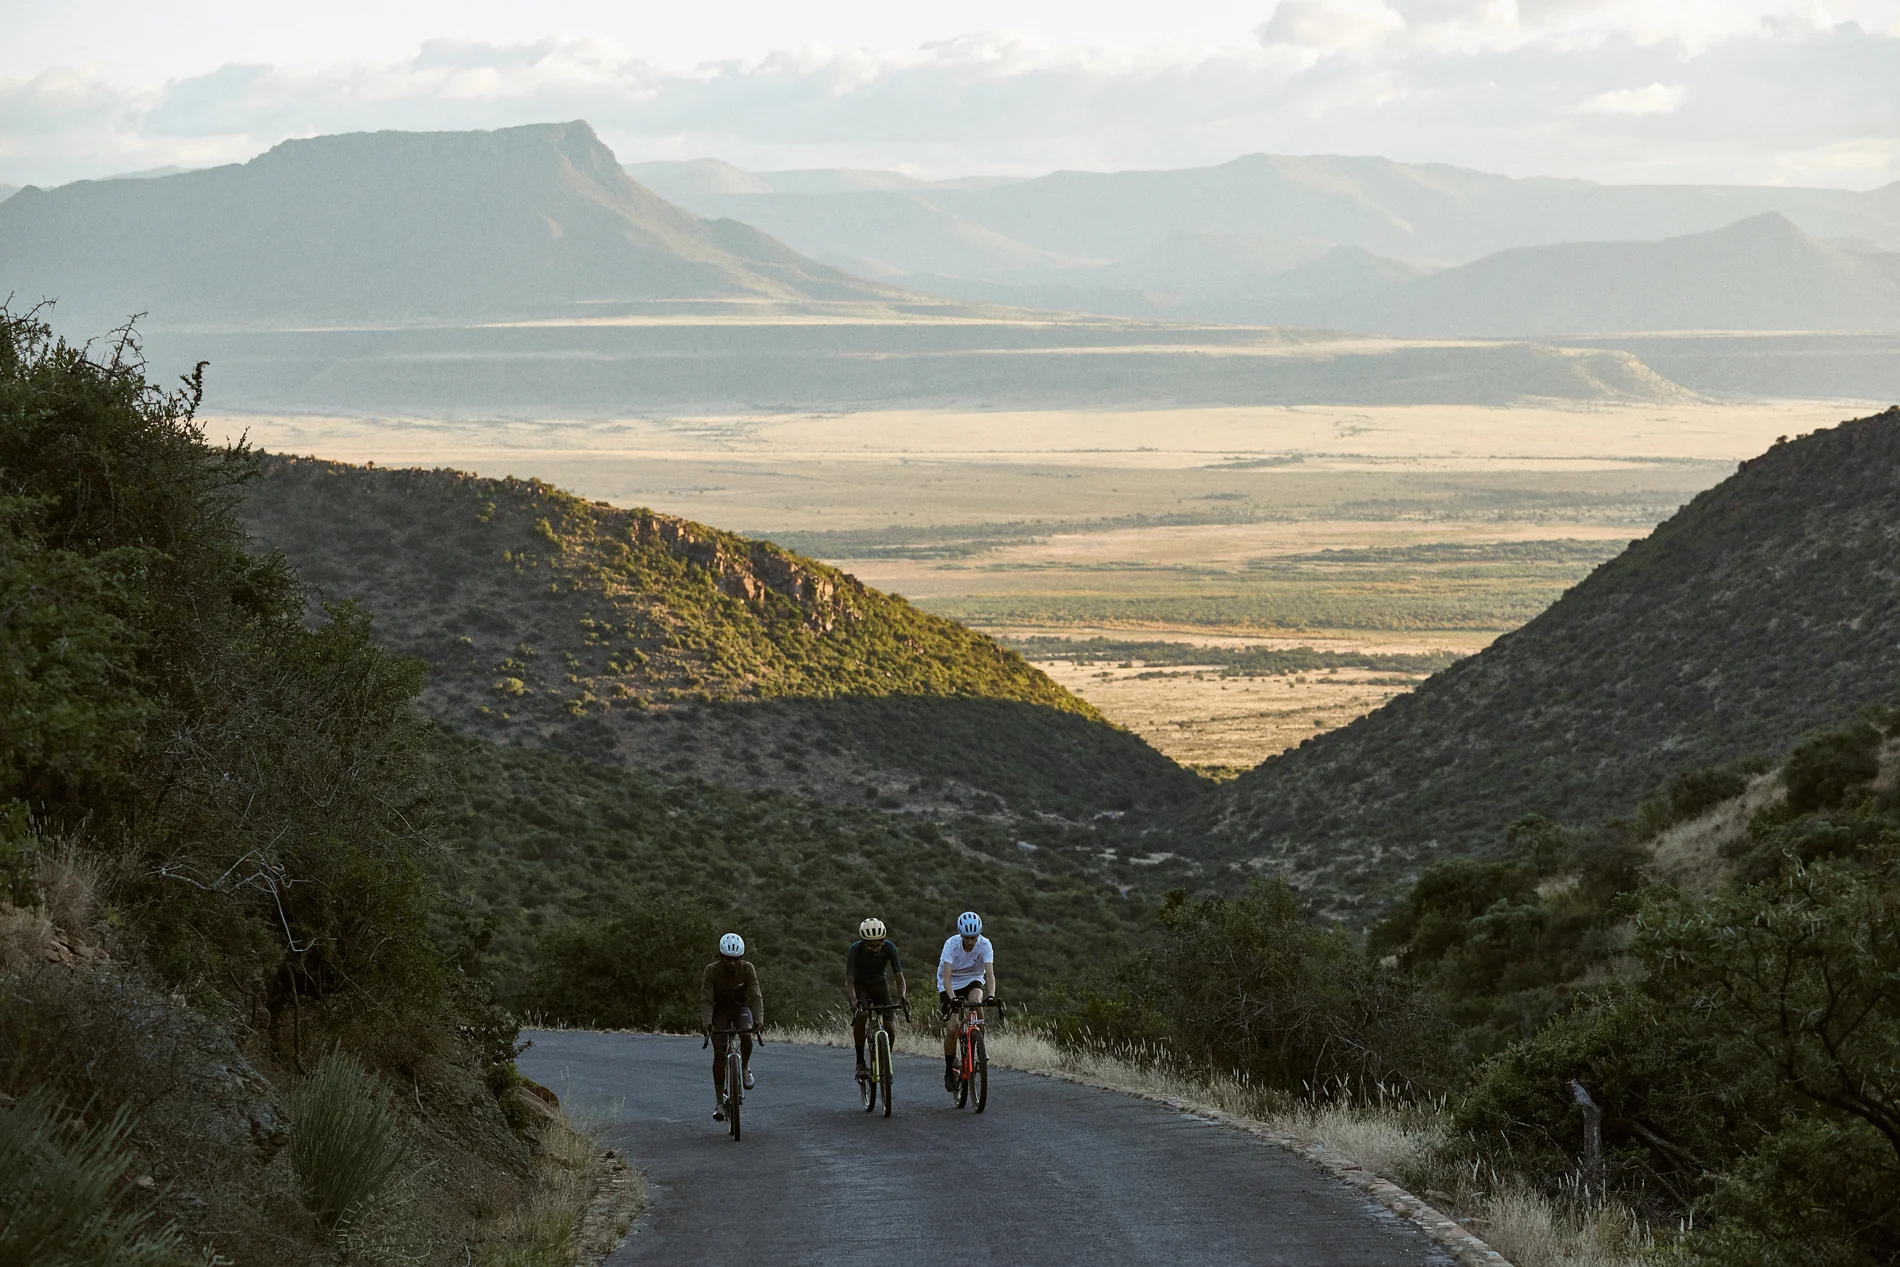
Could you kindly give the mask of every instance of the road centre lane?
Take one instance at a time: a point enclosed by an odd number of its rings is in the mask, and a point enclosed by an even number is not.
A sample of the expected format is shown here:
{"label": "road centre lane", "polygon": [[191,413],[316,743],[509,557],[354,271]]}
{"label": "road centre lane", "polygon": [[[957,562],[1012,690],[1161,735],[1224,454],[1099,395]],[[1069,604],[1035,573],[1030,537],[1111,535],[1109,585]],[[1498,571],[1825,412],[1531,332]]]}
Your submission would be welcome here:
{"label": "road centre lane", "polygon": [[1044,1077],[992,1069],[989,1111],[980,1116],[954,1107],[934,1061],[900,1057],[896,1065],[896,1114],[890,1119],[858,1108],[849,1051],[769,1043],[753,1057],[759,1086],[746,1098],[744,1140],[736,1145],[711,1118],[710,1059],[693,1037],[536,1031],[519,1065],[526,1075],[554,1088],[575,1115],[601,1125],[606,1143],[648,1175],[648,1209],[609,1264],[801,1267],[861,1256],[898,1267],[949,1262],[1074,1267],[1129,1263],[1239,1267],[1450,1267],[1452,1259],[1406,1222],[1288,1153],[1237,1131],[1159,1104]]}

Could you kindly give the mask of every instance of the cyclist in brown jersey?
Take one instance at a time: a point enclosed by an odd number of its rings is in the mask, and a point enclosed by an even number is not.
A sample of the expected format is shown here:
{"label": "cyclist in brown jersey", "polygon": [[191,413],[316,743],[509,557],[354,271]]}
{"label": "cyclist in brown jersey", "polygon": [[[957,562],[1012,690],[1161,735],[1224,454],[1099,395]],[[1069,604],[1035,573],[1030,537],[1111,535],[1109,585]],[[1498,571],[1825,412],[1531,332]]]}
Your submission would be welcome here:
{"label": "cyclist in brown jersey", "polygon": [[752,1035],[763,1027],[763,1001],[755,967],[744,958],[745,943],[737,933],[726,933],[719,941],[719,957],[704,970],[701,989],[702,1027],[712,1036],[715,1120],[724,1120],[726,1055],[729,1049],[730,1031],[739,1030],[744,1089],[749,1090],[755,1085],[750,1063],[753,1048]]}

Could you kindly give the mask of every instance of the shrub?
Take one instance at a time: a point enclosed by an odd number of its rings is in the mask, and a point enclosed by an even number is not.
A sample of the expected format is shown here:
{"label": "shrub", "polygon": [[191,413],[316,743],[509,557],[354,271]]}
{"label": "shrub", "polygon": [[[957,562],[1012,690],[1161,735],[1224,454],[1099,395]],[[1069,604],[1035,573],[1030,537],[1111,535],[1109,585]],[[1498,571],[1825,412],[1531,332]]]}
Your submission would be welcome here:
{"label": "shrub", "polygon": [[1129,967],[1115,996],[1094,995],[1068,1017],[1061,1033],[1072,1041],[1089,1028],[1091,1037],[1134,1045],[1166,1032],[1177,1054],[1223,1072],[1236,1071],[1257,1085],[1297,1094],[1369,1095],[1396,1089],[1426,1090],[1442,1085],[1451,1030],[1408,977],[1370,964],[1340,930],[1321,928],[1304,915],[1290,886],[1277,879],[1256,882],[1238,897],[1191,900],[1180,889],[1168,894],[1158,915],[1160,942],[1139,965]]}
{"label": "shrub", "polygon": [[1731,769],[1705,768],[1677,775],[1668,786],[1666,794],[1671,818],[1677,822],[1697,817],[1720,804],[1742,794],[1748,786],[1748,778],[1743,772]]}
{"label": "shrub", "polygon": [[0,1262],[49,1267],[171,1267],[195,1260],[174,1228],[151,1229],[149,1213],[124,1209],[125,1177],[133,1157],[124,1145],[132,1126],[125,1110],[88,1129],[45,1089],[34,1089],[16,1101],[0,1102]]}
{"label": "shrub", "polygon": [[291,1095],[290,1160],[305,1203],[323,1227],[332,1230],[363,1215],[390,1183],[404,1156],[396,1117],[380,1084],[355,1057],[337,1049],[324,1058]]}
{"label": "shrub", "polygon": [[1783,769],[1788,808],[1797,814],[1829,809],[1842,803],[1850,792],[1873,781],[1879,773],[1880,732],[1863,722],[1818,734],[1793,749]]}
{"label": "shrub", "polygon": [[1580,1121],[1563,1088],[1569,1079],[1581,1079],[1602,1108],[1607,1178],[1621,1191],[1663,1216],[1698,1216],[1681,1249],[1692,1260],[1714,1264],[1774,1263],[1887,1264],[1900,1260],[1900,984],[1900,875],[1893,866],[1831,859],[1789,869],[1759,886],[1695,901],[1658,896],[1644,908],[1633,947],[1645,974],[1492,1061],[1458,1112],[1459,1126],[1476,1148],[1504,1139],[1515,1161],[1556,1189],[1575,1168]]}
{"label": "shrub", "polygon": [[632,898],[618,914],[602,920],[567,925],[544,935],[539,950],[540,968],[532,995],[552,1019],[591,1026],[695,1031],[700,1027],[699,983],[719,934],[712,912],[694,902],[659,898]]}

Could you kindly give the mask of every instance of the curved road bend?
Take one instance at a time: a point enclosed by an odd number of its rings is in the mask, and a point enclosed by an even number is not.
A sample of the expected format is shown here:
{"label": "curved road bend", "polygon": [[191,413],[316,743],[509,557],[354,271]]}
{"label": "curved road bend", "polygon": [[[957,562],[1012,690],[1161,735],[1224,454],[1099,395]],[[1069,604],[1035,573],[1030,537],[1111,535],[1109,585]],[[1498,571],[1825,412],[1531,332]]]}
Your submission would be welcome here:
{"label": "curved road bend", "polygon": [[606,1142],[648,1175],[648,1205],[634,1232],[608,1260],[609,1266],[802,1267],[864,1261],[897,1267],[1014,1265],[1076,1267],[1164,1264],[1168,1267],[1450,1267],[1454,1260],[1409,1223],[1273,1145],[1166,1106],[1044,1077],[992,1069],[988,1112],[958,1111],[942,1087],[939,1061],[898,1058],[894,1117],[867,1114],[858,1107],[849,1051],[771,1043],[754,1054],[757,1088],[745,1099],[743,1140],[735,1145],[711,1115],[710,1059],[697,1038],[537,1031],[519,1064],[525,1074],[557,1090],[572,1109],[604,1125]]}

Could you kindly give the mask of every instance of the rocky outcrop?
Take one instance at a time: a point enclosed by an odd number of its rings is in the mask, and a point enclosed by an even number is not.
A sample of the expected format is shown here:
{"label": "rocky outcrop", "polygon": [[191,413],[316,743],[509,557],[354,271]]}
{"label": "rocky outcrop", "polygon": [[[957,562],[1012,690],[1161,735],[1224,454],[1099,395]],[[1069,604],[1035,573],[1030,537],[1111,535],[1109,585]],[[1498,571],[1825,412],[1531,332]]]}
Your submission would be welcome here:
{"label": "rocky outcrop", "polygon": [[819,632],[829,632],[840,623],[852,624],[862,619],[862,607],[851,600],[864,597],[867,588],[853,576],[809,564],[766,542],[755,541],[708,529],[686,520],[649,511],[636,511],[631,536],[636,544],[657,545],[673,555],[713,574],[718,589],[762,611],[772,593],[803,610],[806,625]]}

